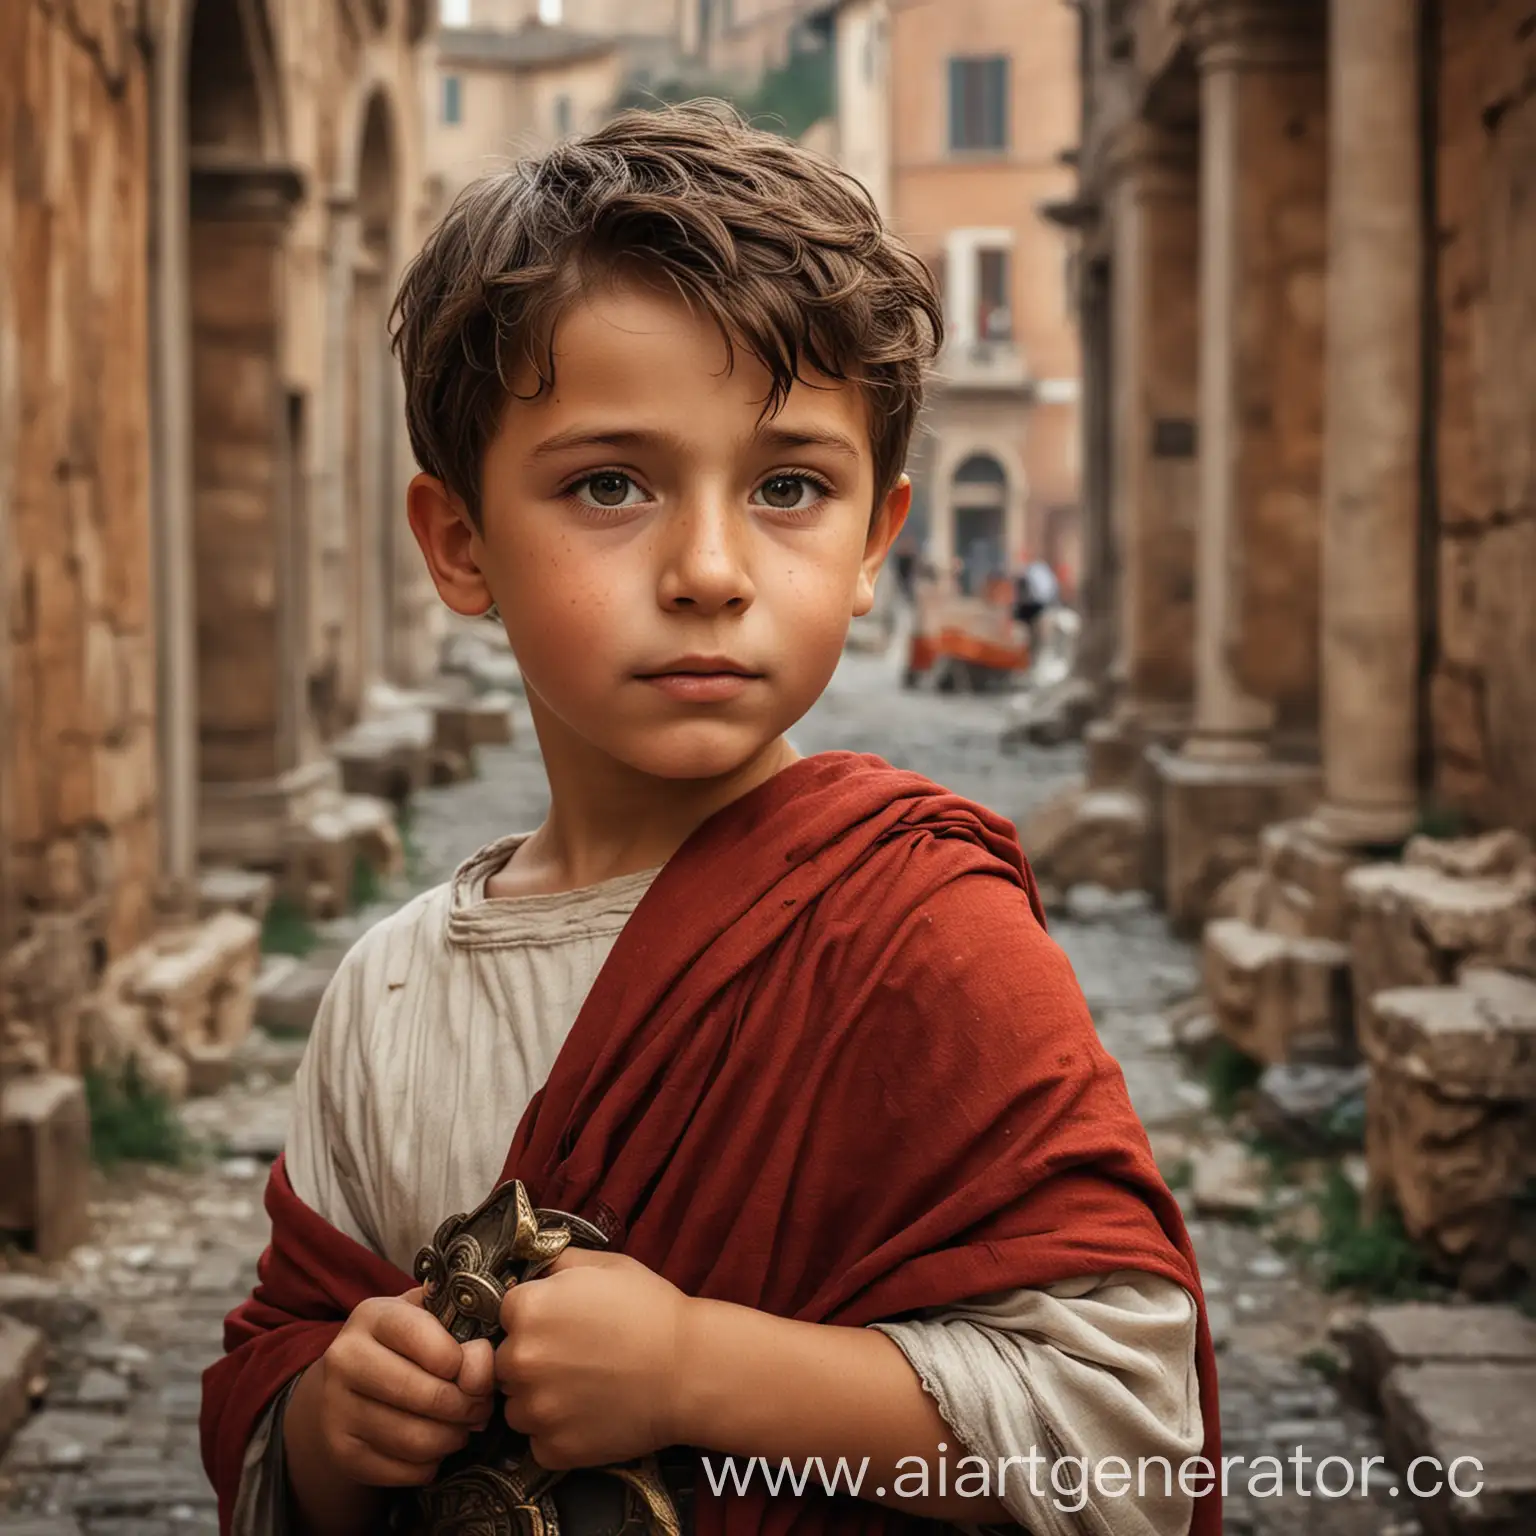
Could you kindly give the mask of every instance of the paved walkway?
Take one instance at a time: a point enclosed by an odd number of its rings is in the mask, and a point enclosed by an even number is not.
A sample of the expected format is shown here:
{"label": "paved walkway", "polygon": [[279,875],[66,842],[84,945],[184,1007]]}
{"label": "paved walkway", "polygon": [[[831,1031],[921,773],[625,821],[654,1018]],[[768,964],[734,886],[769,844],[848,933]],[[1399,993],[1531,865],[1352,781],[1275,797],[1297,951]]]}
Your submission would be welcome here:
{"label": "paved walkway", "polygon": [[[280,1051],[273,1072],[190,1108],[192,1121],[220,1139],[235,1154],[195,1171],[144,1169],[97,1180],[94,1243],[48,1275],[0,1274],[0,1302],[49,1324],[60,1348],[44,1414],[35,1417],[0,1466],[0,1527],[23,1536],[159,1536],[216,1530],[212,1500],[202,1476],[195,1433],[200,1370],[218,1352],[222,1315],[249,1290],[266,1229],[260,1201],[267,1161],[281,1137],[288,1095]],[[1248,1226],[1197,1219],[1192,1226],[1222,1354],[1223,1428],[1229,1457],[1310,1455],[1306,1488],[1319,1459],[1380,1455],[1372,1426],[1301,1362],[1324,1343],[1334,1302],[1311,1288]],[[904,694],[884,660],[850,656],[817,709],[791,734],[802,753],[839,747],[873,752],[928,774],[1016,819],[1079,770],[1075,749],[1032,750],[1004,757],[996,745],[1003,714],[997,699]],[[1052,929],[1077,968],[1103,1038],[1119,1060],[1167,1171],[1187,1158],[1191,1141],[1210,1125],[1207,1096],[1176,1057],[1161,1010],[1196,986],[1192,957],[1153,913],[1110,904],[1097,921],[1056,920]],[[543,774],[526,720],[515,745],[485,753],[479,781],[422,795],[412,818],[420,880],[439,880],[465,855],[495,835],[535,824],[546,800]],[[1287,1492],[1280,1497],[1233,1466],[1225,1530],[1234,1536],[1416,1536],[1417,1526],[1379,1467],[1371,1496],[1330,1499],[1296,1492],[1294,1464],[1287,1462]],[[356,922],[336,927],[334,942],[346,943]],[[1331,1488],[1344,1473],[1335,1463],[1325,1475]]]}

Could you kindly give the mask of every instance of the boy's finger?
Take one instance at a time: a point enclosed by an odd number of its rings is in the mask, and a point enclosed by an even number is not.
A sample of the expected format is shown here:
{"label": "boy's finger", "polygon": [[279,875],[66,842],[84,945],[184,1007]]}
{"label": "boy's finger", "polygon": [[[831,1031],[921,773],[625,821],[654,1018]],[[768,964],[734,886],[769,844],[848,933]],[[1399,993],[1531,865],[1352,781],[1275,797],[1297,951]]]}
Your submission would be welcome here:
{"label": "boy's finger", "polygon": [[390,1406],[406,1414],[444,1424],[474,1426],[485,1416],[486,1400],[484,1396],[469,1396],[451,1379],[444,1379],[421,1368],[408,1359],[382,1347],[350,1384],[359,1397]]}
{"label": "boy's finger", "polygon": [[434,1317],[424,1311],[402,1308],[391,1308],[381,1312],[374,1336],[378,1342],[394,1353],[403,1357],[435,1376],[451,1382],[457,1377],[462,1363],[462,1347]]}
{"label": "boy's finger", "polygon": [[457,1379],[458,1388],[471,1398],[487,1398],[493,1391],[495,1382],[494,1365],[494,1350],[488,1339],[478,1339],[465,1344],[462,1349],[462,1362]]}

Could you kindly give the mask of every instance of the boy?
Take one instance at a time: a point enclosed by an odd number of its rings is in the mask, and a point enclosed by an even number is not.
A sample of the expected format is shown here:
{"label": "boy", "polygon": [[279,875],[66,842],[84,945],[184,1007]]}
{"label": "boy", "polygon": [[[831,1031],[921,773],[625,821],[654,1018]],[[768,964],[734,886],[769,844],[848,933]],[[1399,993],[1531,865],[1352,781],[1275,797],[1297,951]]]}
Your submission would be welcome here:
{"label": "boy", "polygon": [[[942,321],[927,270],[887,234],[862,190],[811,154],[704,106],[634,114],[468,190],[406,275],[395,316],[418,474],[409,491],[409,520],[442,600],[458,614],[500,613],[521,669],[552,792],[544,825],[494,844],[361,940],[332,982],[297,1081],[293,1134],[268,1188],[274,1230],[255,1295],[235,1313],[205,1387],[204,1451],[226,1531],[369,1532],[501,1416],[545,1469],[598,1468],[670,1456],[669,1486],[697,1532],[890,1531],[921,1518],[1144,1536],[1220,1530],[1219,1502],[1152,1478],[1129,1498],[1078,1486],[1053,1460],[1216,1455],[1213,1360],[1188,1239],[1064,958],[1044,935],[1037,894],[1008,823],[927,781],[852,752],[797,759],[783,736],[824,689],[908,509],[902,466]],[[440,1223],[515,1177],[536,1202],[594,1223],[607,1251],[571,1252],[499,1303],[505,1342],[460,1341],[425,1309],[408,1271]],[[868,1462],[857,1497],[710,1489],[681,1447],[725,1457]],[[525,1504],[464,1530],[538,1529]]]}

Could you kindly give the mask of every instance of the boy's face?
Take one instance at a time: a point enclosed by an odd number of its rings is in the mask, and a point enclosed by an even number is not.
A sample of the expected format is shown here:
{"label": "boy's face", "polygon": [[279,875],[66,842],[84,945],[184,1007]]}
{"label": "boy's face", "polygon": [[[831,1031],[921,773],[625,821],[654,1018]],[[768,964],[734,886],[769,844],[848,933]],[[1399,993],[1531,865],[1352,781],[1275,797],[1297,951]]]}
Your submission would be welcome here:
{"label": "boy's face", "polygon": [[[910,491],[904,481],[871,516],[874,476],[866,398],[856,386],[816,378],[796,384],[778,414],[760,421],[770,382],[766,370],[740,346],[731,368],[719,329],[673,295],[638,284],[603,286],[565,312],[555,332],[555,389],[511,403],[484,459],[481,530],[474,531],[437,480],[419,476],[411,492],[411,521],[444,601],[457,612],[475,615],[496,602],[520,666],[546,754],[600,754],[647,775],[670,779],[714,778],[745,768],[809,709],[833,675],[852,616],[870,611],[878,569],[905,516]],[[532,376],[515,380],[518,394],[532,394]]]}

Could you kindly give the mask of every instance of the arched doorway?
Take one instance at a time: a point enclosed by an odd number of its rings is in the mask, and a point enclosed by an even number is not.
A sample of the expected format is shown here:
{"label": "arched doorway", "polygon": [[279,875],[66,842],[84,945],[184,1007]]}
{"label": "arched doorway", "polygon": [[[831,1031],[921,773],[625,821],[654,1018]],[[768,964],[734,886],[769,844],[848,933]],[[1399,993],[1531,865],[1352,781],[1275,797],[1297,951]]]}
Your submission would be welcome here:
{"label": "arched doorway", "polygon": [[347,610],[344,620],[342,704],[349,723],[362,714],[368,686],[390,674],[390,638],[397,553],[394,529],[403,513],[395,504],[395,388],[388,346],[387,323],[396,263],[397,155],[394,126],[385,94],[376,90],[369,98],[363,118],[358,151],[353,267],[347,316],[348,336],[344,357],[346,402],[344,476]]}
{"label": "arched doorway", "polygon": [[1000,462],[988,453],[974,453],[963,460],[954,473],[951,491],[954,555],[960,563],[959,575],[963,592],[981,595],[991,577],[1007,573],[1006,531],[1008,495],[1007,474]]}

